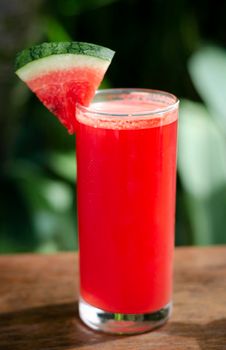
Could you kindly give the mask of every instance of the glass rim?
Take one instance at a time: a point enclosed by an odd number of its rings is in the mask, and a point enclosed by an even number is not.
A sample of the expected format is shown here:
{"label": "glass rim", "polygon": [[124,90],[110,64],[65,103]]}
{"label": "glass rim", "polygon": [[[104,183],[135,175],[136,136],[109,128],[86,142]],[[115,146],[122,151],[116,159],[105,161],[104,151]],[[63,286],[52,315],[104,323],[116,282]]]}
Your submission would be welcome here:
{"label": "glass rim", "polygon": [[99,95],[117,95],[137,93],[147,93],[145,94],[160,96],[170,98],[172,102],[163,107],[159,107],[155,109],[150,110],[145,110],[144,112],[128,113],[118,113],[104,112],[97,109],[91,106],[85,106],[78,103],[75,105],[83,112],[91,114],[94,118],[96,114],[100,117],[107,117],[110,119],[111,117],[116,118],[126,117],[130,119],[141,117],[146,117],[157,116],[175,110],[178,106],[180,101],[174,94],[161,90],[154,89],[140,88],[112,88],[110,89],[100,89],[96,91],[94,98]]}

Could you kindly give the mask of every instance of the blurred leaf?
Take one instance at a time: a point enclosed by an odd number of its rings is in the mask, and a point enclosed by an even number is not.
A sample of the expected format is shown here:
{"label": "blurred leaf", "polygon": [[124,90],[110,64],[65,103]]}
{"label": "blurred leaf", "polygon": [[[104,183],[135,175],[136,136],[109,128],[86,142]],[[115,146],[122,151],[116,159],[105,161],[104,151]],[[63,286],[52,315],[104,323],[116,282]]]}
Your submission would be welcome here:
{"label": "blurred leaf", "polygon": [[197,197],[189,193],[185,193],[186,203],[185,209],[186,208],[190,217],[190,224],[192,228],[193,237],[192,238],[192,243],[195,245],[203,245],[220,244],[225,241],[225,218],[226,196],[226,185],[216,191],[205,199]]}
{"label": "blurred leaf", "polygon": [[182,183],[187,191],[197,197],[206,197],[226,183],[226,147],[224,138],[210,117],[206,109],[203,105],[187,101],[182,101],[181,105],[180,114],[179,144],[178,163],[178,167]]}
{"label": "blurred leaf", "polygon": [[20,160],[16,161],[11,168],[12,177],[14,178],[24,194],[26,195],[31,207],[33,207],[36,211],[40,208],[50,209],[57,212],[64,212],[68,210],[71,206],[73,201],[73,194],[70,186],[61,181],[52,180],[45,176],[40,168],[36,165],[28,161]]}
{"label": "blurred leaf", "polygon": [[194,85],[210,111],[212,116],[216,121],[222,123],[224,133],[226,129],[226,51],[220,48],[214,47],[204,47],[191,56],[189,64],[189,69]]}
{"label": "blurred leaf", "polygon": [[[14,162],[8,171],[11,175],[11,177],[22,193],[26,203],[30,210],[32,225],[34,229],[39,242],[41,242],[41,247],[45,246],[49,241],[54,242],[56,249],[63,250],[74,250],[76,246],[76,211],[74,207],[74,186],[71,186],[64,182],[50,179],[38,165],[24,160],[18,160]],[[75,163],[74,156],[73,159]]]}
{"label": "blurred leaf", "polygon": [[73,207],[71,211],[66,212],[65,214],[60,216],[58,219],[59,224],[59,228],[56,236],[56,240],[58,245],[61,249],[61,250],[68,251],[74,250],[78,248],[78,244],[76,226],[77,228],[76,221],[77,217],[75,208]]}
{"label": "blurred leaf", "polygon": [[47,37],[49,41],[71,41],[72,39],[65,29],[57,19],[49,15],[42,18],[43,30]]}
{"label": "blurred leaf", "polygon": [[36,252],[41,253],[54,253],[58,251],[59,249],[59,248],[56,243],[57,242],[51,241],[46,241],[46,242],[40,245],[36,250]]}
{"label": "blurred leaf", "polygon": [[55,152],[51,153],[48,157],[48,166],[58,175],[73,183],[74,184],[76,180],[77,173],[76,168],[76,162],[75,153],[74,151],[72,152],[63,153]]}
{"label": "blurred leaf", "polygon": [[182,101],[180,115],[179,144],[178,167],[181,182],[185,190],[185,203],[190,219],[193,235],[193,244],[212,244],[224,241],[226,196],[226,150],[225,139],[203,105],[187,101]]}
{"label": "blurred leaf", "polygon": [[50,242],[54,243],[57,250],[74,250],[77,248],[76,229],[76,224],[75,226],[76,218],[76,211],[72,210],[67,211],[69,212],[57,214],[53,212],[41,210],[34,213],[35,226],[37,230],[39,238],[41,242],[41,246],[44,246]]}
{"label": "blurred leaf", "polygon": [[70,187],[66,184],[62,182],[48,179],[39,179],[39,187],[40,193],[46,200],[49,205],[55,210],[59,212],[63,211],[64,212],[68,210],[71,207],[73,198],[72,197],[73,195]]}
{"label": "blurred leaf", "polygon": [[58,229],[58,220],[57,220],[59,216],[54,212],[48,211],[50,210],[45,210],[41,208],[34,211],[33,216],[34,224],[36,228],[38,236],[42,242],[48,241],[54,237],[56,232]]}

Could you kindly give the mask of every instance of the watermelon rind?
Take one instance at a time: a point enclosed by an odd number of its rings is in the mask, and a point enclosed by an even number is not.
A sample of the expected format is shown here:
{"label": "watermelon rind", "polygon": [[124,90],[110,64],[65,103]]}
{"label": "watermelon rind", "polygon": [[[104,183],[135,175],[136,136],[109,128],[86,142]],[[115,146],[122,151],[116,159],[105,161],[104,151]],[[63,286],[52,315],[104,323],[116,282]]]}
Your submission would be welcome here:
{"label": "watermelon rind", "polygon": [[17,54],[15,62],[15,71],[17,71],[21,68],[33,61],[41,59],[50,56],[54,55],[69,54],[84,55],[104,60],[111,61],[114,55],[114,51],[105,47],[98,45],[89,43],[79,42],[47,42],[40,44],[24,50]]}

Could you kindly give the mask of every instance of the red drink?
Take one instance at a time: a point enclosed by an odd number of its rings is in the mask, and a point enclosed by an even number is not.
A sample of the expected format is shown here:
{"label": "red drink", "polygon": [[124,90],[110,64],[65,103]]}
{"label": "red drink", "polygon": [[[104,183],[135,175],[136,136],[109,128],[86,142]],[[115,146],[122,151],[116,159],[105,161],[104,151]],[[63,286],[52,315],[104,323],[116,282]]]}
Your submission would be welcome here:
{"label": "red drink", "polygon": [[[89,109],[98,111],[93,115],[82,110],[78,112],[77,149],[78,179],[78,206],[79,222],[81,298],[90,305],[110,313],[133,314],[153,313],[163,308],[172,301],[172,271],[174,236],[175,189],[176,167],[177,108],[172,108],[162,113],[153,112],[157,109],[167,109],[166,96],[156,100],[150,99],[150,93],[142,93],[125,95],[120,99],[94,103]],[[130,115],[139,112],[139,117]],[[126,115],[120,117],[121,112]],[[112,113],[110,117],[106,114]]]}

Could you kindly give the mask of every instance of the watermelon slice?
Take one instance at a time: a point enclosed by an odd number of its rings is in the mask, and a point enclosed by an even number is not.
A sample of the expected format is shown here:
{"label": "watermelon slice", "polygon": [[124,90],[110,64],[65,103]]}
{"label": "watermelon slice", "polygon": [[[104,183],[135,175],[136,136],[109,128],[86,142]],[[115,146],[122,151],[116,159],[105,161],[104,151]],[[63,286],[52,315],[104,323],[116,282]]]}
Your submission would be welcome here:
{"label": "watermelon slice", "polygon": [[85,106],[88,106],[102,80],[107,69],[110,64],[115,52],[102,46],[87,43],[77,42],[52,42],[50,43],[44,43],[24,50],[17,55],[15,64],[16,73],[28,86],[37,96],[41,101],[59,120],[68,130],[70,134],[74,133],[76,129],[75,107],[77,102]]}

